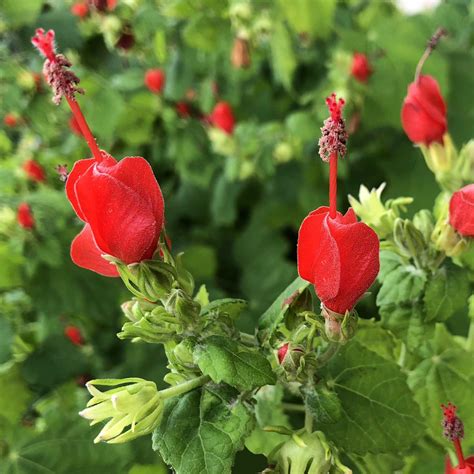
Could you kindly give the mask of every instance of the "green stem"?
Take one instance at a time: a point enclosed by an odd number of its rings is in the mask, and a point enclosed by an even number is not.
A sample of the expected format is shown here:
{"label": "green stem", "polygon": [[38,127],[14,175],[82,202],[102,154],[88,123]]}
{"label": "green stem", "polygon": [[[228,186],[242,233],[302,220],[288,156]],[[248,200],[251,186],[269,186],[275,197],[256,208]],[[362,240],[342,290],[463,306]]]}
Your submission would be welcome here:
{"label": "green stem", "polygon": [[470,321],[469,329],[466,344],[466,349],[469,351],[474,351],[474,319]]}
{"label": "green stem", "polygon": [[258,343],[255,336],[247,333],[241,332],[240,333],[240,338],[242,343],[249,346],[258,346]]}
{"label": "green stem", "polygon": [[308,407],[306,407],[305,410],[305,417],[304,426],[307,433],[312,433],[313,429],[313,417]]}
{"label": "green stem", "polygon": [[401,344],[400,353],[398,361],[398,365],[402,368],[404,368],[406,360],[407,350],[406,344],[403,341]]}
{"label": "green stem", "polygon": [[335,342],[330,342],[326,350],[320,355],[317,357],[318,367],[322,367],[323,366],[327,363],[336,355],[340,348],[340,344]]}
{"label": "green stem", "polygon": [[305,413],[306,410],[304,406],[296,403],[282,403],[282,406],[283,410],[289,411],[293,411],[298,412]]}
{"label": "green stem", "polygon": [[201,386],[210,381],[210,377],[206,375],[202,375],[202,376],[192,379],[172,387],[160,391],[160,397],[163,399],[174,397],[190,391]]}

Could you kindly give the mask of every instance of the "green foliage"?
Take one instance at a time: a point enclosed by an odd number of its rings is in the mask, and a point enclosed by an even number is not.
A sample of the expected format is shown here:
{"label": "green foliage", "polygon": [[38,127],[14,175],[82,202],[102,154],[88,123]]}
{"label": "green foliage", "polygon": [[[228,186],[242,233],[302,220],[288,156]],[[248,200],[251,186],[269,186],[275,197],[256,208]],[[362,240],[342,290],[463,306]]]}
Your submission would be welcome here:
{"label": "green foliage", "polygon": [[245,405],[240,401],[229,398],[227,393],[216,392],[206,389],[199,389],[169,400],[166,405],[162,425],[153,433],[153,448],[159,451],[165,461],[173,467],[177,474],[183,474],[193,472],[205,472],[218,474],[225,473],[230,473],[236,452],[242,448],[244,438],[252,428],[253,420]]}
{"label": "green foliage", "polygon": [[[418,406],[412,398],[407,385],[406,377],[395,363],[382,358],[375,353],[362,347],[354,341],[341,350],[338,356],[329,363],[326,374],[327,385],[336,392],[342,406],[342,418],[336,423],[319,425],[330,439],[345,450],[355,454],[398,452],[408,447],[422,435],[424,428],[423,420],[420,415]],[[407,424],[411,429],[406,429]]]}
{"label": "green foliage", "polygon": [[196,349],[194,355],[196,362],[203,373],[210,376],[212,380],[216,383],[224,382],[241,390],[250,390],[265,385],[275,383],[275,377],[270,365],[266,358],[258,352],[221,336],[212,336],[203,340]]}

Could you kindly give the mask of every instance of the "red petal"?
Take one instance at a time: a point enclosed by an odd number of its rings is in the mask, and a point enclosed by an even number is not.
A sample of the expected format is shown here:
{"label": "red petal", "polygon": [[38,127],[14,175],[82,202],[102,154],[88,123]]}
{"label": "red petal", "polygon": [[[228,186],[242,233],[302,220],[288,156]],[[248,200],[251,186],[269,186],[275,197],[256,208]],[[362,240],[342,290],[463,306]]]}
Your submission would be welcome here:
{"label": "red petal", "polygon": [[96,243],[90,226],[86,224],[81,232],[76,236],[71,245],[70,255],[74,263],[79,266],[86,269],[91,270],[104,276],[113,277],[118,277],[119,275],[115,266],[104,259],[101,256],[104,252],[100,250]]}
{"label": "red petal", "polygon": [[[158,221],[154,213],[156,209],[150,204],[151,200],[142,198],[144,191],[154,192],[150,189],[132,189],[113,176],[114,167],[100,165],[91,167],[76,181],[75,190],[80,207],[85,219],[90,225],[97,244],[104,252],[114,256],[126,263],[133,263],[151,257],[155,249],[161,229],[162,222]],[[156,180],[153,186],[157,187]],[[145,178],[144,185],[148,183]]]}
{"label": "red petal", "polygon": [[461,235],[469,237],[474,237],[474,183],[466,186],[454,193],[450,201],[449,208],[449,221],[452,227],[458,231]]}
{"label": "red petal", "polygon": [[357,301],[372,284],[379,272],[379,241],[375,232],[365,224],[360,222],[349,224],[343,224],[328,218],[328,225],[331,233],[337,245],[340,261],[340,280],[339,285],[340,289],[337,295],[331,299],[323,301],[328,308],[341,314],[353,307]]}
{"label": "red petal", "polygon": [[95,159],[91,158],[88,159],[78,160],[74,165],[71,171],[68,176],[66,183],[66,195],[78,217],[85,222],[85,219],[83,215],[76,197],[75,190],[75,186],[76,182],[84,173],[87,169],[95,163]]}

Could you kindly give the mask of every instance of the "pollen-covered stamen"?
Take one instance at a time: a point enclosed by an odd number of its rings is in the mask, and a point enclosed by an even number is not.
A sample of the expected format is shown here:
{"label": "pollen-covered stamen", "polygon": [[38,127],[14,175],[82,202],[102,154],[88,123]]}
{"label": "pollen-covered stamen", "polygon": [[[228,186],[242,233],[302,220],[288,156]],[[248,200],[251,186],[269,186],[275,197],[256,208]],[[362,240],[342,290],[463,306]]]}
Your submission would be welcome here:
{"label": "pollen-covered stamen", "polygon": [[453,441],[456,439],[462,439],[464,436],[464,427],[463,423],[460,419],[456,414],[457,407],[451,403],[447,405],[442,404],[441,407],[443,411],[443,419],[442,423],[443,429],[443,435],[447,440]]}
{"label": "pollen-covered stamen", "polygon": [[330,113],[330,117],[324,121],[324,125],[321,129],[322,135],[319,141],[319,154],[322,160],[328,162],[332,154],[335,153],[342,157],[346,155],[346,147],[348,136],[346,129],[344,120],[342,117],[342,110],[345,103],[341,97],[338,101],[335,94],[333,94],[325,100]]}
{"label": "pollen-covered stamen", "polygon": [[442,423],[443,429],[443,436],[448,440],[452,442],[454,446],[458,460],[458,467],[462,469],[465,467],[465,461],[460,441],[464,436],[464,426],[462,421],[456,414],[457,407],[450,402],[446,405],[442,404],[441,407],[443,411],[443,419]]}
{"label": "pollen-covered stamen", "polygon": [[73,72],[67,69],[72,65],[63,54],[56,54],[54,43],[55,34],[53,30],[49,30],[46,34],[42,28],[38,28],[32,40],[32,43],[46,59],[43,68],[43,73],[47,82],[54,91],[53,102],[58,105],[63,96],[70,99],[74,99],[76,93],[83,93],[83,90],[77,87],[80,80]]}

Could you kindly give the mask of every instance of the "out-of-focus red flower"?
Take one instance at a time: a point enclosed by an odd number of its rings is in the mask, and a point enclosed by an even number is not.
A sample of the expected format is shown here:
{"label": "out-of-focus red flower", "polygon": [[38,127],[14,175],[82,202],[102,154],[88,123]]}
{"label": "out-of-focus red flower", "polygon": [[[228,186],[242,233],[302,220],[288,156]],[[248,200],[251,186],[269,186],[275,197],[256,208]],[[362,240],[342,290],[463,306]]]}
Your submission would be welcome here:
{"label": "out-of-focus red flower", "polygon": [[152,92],[157,94],[162,92],[164,88],[166,79],[165,74],[163,70],[158,68],[150,69],[146,72],[144,81],[147,88]]}
{"label": "out-of-focus red flower", "polygon": [[73,4],[71,7],[71,13],[76,16],[80,18],[83,18],[87,16],[89,12],[89,6],[87,2],[81,1],[83,2],[78,2]]}
{"label": "out-of-focus red flower", "polygon": [[179,116],[183,118],[189,118],[191,114],[190,112],[190,108],[187,102],[183,101],[178,101],[176,104],[176,110]]}
{"label": "out-of-focus red flower", "polygon": [[16,114],[12,113],[7,113],[4,117],[3,121],[5,125],[6,126],[11,128],[15,127],[19,124],[19,120]]}
{"label": "out-of-focus red flower", "polygon": [[474,183],[462,188],[454,193],[450,201],[449,208],[449,221],[451,226],[460,234],[467,237],[474,237]]}
{"label": "out-of-focus red flower", "polygon": [[46,175],[43,167],[36,161],[32,159],[28,159],[30,160],[25,161],[22,167],[29,179],[38,182],[46,182]]}
{"label": "out-of-focus red flower", "polygon": [[354,52],[353,56],[351,68],[351,73],[354,78],[358,81],[363,83],[367,82],[370,76],[372,75],[373,71],[367,56],[362,53]]}
{"label": "out-of-focus red flower", "polygon": [[130,49],[134,46],[135,42],[135,37],[132,31],[124,31],[120,36],[115,46],[125,51],[129,50]]}
{"label": "out-of-focus red flower", "polygon": [[208,118],[210,123],[214,126],[222,130],[228,134],[232,134],[234,129],[235,123],[235,119],[233,113],[232,107],[229,103],[224,101],[219,101],[215,106],[212,112]]}
{"label": "out-of-focus red flower", "polygon": [[17,214],[17,218],[19,225],[25,229],[30,230],[35,227],[35,220],[30,207],[27,203],[23,202],[18,207]]}
{"label": "out-of-focus red flower", "polygon": [[326,307],[337,313],[342,314],[351,309],[373,283],[379,271],[379,241],[375,232],[365,224],[357,221],[356,215],[350,207],[344,216],[339,211],[334,219],[329,216],[329,207],[320,207],[308,215],[304,220],[299,230],[297,254],[298,258],[298,270],[300,277],[313,284],[319,298]]}
{"label": "out-of-focus red flower", "polygon": [[445,474],[474,474],[474,456],[472,456],[466,459],[465,460],[465,467],[463,468],[457,467],[453,467],[450,461],[449,457],[446,457],[445,464]]}
{"label": "out-of-focus red flower", "polygon": [[77,265],[107,276],[119,276],[116,268],[103,259],[100,255],[109,254],[128,264],[151,258],[157,247],[157,243],[164,224],[164,202],[160,188],[147,161],[140,157],[127,157],[118,162],[102,150],[103,160],[99,162],[91,158],[77,161],[66,181],[66,193],[78,217],[86,223],[84,229],[74,240],[71,246],[71,258]]}
{"label": "out-of-focus red flower", "polygon": [[93,7],[100,12],[110,11],[114,10],[118,2],[117,0],[88,0],[88,3]]}
{"label": "out-of-focus red flower", "polygon": [[82,346],[84,344],[84,340],[81,332],[79,328],[75,326],[71,325],[65,327],[64,332],[65,336],[74,344],[78,346]]}
{"label": "out-of-focus red flower", "polygon": [[431,76],[427,75],[420,75],[418,80],[409,85],[407,95],[404,100],[401,113],[401,119],[403,128],[409,139],[414,143],[423,144],[427,146],[434,142],[443,143],[443,136],[447,130],[447,109],[438,84],[436,80]]}

